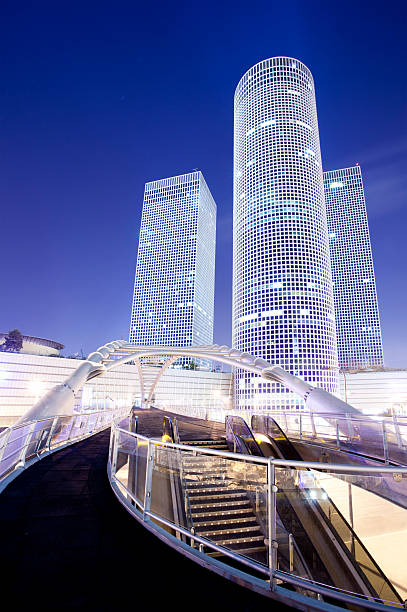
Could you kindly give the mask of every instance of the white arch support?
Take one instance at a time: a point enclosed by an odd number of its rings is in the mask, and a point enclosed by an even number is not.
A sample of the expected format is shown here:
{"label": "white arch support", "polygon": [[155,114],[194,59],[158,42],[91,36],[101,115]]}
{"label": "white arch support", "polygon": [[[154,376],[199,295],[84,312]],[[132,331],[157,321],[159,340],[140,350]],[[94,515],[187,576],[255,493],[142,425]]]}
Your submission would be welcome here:
{"label": "white arch support", "polygon": [[57,385],[40,399],[17,423],[62,414],[70,414],[73,410],[75,393],[80,390],[84,383],[96,376],[101,376],[106,372],[132,361],[136,364],[140,382],[142,405],[144,405],[145,383],[140,359],[147,357],[163,357],[165,360],[150,389],[147,402],[151,401],[153,393],[164,371],[180,357],[192,357],[207,360],[213,360],[257,374],[266,380],[278,382],[301,397],[309,410],[315,412],[352,413],[359,414],[358,410],[322,389],[313,386],[297,377],[286,372],[279,366],[270,364],[265,360],[226,346],[213,345],[205,346],[196,345],[191,347],[143,346],[134,345],[121,340],[108,343],[89,355],[86,361],[82,362],[74,373],[68,377],[62,385]]}

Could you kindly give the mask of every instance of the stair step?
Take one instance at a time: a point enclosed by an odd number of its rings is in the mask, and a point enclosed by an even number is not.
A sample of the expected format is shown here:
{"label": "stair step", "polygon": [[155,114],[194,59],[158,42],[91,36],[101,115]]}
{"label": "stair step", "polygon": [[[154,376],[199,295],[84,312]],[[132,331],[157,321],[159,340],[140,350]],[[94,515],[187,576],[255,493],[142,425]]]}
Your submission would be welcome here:
{"label": "stair step", "polygon": [[202,537],[217,536],[221,537],[230,534],[237,534],[255,532],[261,533],[257,524],[249,527],[240,527],[236,529],[231,528],[204,530],[200,528],[196,530],[197,535],[201,535]]}
{"label": "stair step", "polygon": [[234,500],[227,504],[224,502],[214,502],[204,503],[200,502],[192,505],[194,506],[190,509],[193,511],[204,508],[214,509],[217,508],[225,508],[229,509],[230,507],[237,506],[241,506],[239,507],[246,506],[251,508],[249,501],[246,499],[241,500]]}
{"label": "stair step", "polygon": [[[265,546],[257,546],[259,547],[242,548],[234,549],[234,552],[242,555],[246,555],[249,553],[266,552],[267,550]],[[221,553],[217,552],[207,552],[208,556],[215,558],[225,556]]]}
{"label": "stair step", "polygon": [[231,515],[245,514],[253,517],[253,513],[251,509],[243,508],[244,509],[225,510],[220,513],[219,514],[219,510],[212,512],[209,511],[201,513],[194,513],[193,519],[194,521],[198,518],[202,517],[203,518],[207,518],[219,516],[226,516]]}
{"label": "stair step", "polygon": [[196,500],[200,500],[219,499],[234,499],[238,497],[243,497],[245,493],[232,493],[229,492],[225,493],[218,493],[206,495],[193,495],[189,497],[190,503],[194,503],[195,505]]}
{"label": "stair step", "polygon": [[218,447],[220,446],[228,448],[228,447],[224,440],[193,440],[189,441],[183,440],[181,444],[190,446],[205,447]]}
{"label": "stair step", "polygon": [[226,539],[217,541],[216,543],[223,546],[227,546],[229,549],[233,546],[242,544],[246,545],[251,543],[260,542],[264,542],[264,535],[260,534],[256,536],[239,537],[227,538]]}
{"label": "stair step", "polygon": [[198,483],[202,486],[187,487],[189,494],[191,498],[197,494],[206,493],[210,494],[215,493],[219,493],[234,494],[236,493],[243,494],[247,493],[242,489],[232,489],[226,486],[218,486],[214,485],[209,487],[204,483]]}
{"label": "stair step", "polygon": [[[198,481],[194,481],[185,479],[185,483],[188,489],[200,489],[210,486],[211,488],[207,490],[214,490],[215,488],[227,490],[229,491],[234,490],[234,492],[241,489],[232,488],[232,481],[226,482],[220,479],[218,480],[211,479],[211,480]],[[224,485],[220,488],[219,485]]]}
{"label": "stair step", "polygon": [[247,524],[254,523],[257,527],[257,523],[252,515],[247,517],[236,517],[229,519],[224,519],[208,521],[201,521],[196,523],[196,527],[201,531],[201,527],[206,527],[211,528],[218,525],[221,526],[240,524],[244,525],[245,523]]}

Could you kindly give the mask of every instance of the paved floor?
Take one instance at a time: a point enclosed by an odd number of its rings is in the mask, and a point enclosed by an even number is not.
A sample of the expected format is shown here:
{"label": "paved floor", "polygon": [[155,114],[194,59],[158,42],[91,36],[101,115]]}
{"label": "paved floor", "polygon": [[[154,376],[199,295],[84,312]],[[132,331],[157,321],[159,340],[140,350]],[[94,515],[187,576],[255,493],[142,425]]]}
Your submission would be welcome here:
{"label": "paved floor", "polygon": [[7,487],[0,497],[2,574],[2,589],[3,609],[32,612],[47,610],[115,611],[139,608],[177,610],[209,609],[213,612],[224,610],[259,611],[265,606],[274,610],[287,609],[273,601],[254,594],[200,567],[159,541],[128,514],[112,493],[106,474],[109,430],[49,456],[28,469]]}

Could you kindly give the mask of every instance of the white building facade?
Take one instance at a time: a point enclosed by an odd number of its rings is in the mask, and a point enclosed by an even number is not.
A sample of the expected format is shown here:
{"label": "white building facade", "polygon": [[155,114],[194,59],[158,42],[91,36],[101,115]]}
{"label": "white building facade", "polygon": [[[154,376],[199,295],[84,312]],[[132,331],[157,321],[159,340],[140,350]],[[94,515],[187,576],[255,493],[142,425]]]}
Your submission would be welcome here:
{"label": "white building facade", "polygon": [[213,343],[215,253],[216,235],[216,205],[200,170],[191,173],[147,183],[145,187],[134,288],[129,339],[131,343],[145,345],[188,346]]}
{"label": "white building facade", "polygon": [[[10,426],[27,411],[47,392],[57,385],[63,383],[78,367],[83,361],[75,359],[6,352],[0,352],[0,426]],[[123,365],[118,368],[109,372],[86,383],[80,391],[75,395],[75,411],[99,410],[130,407],[140,401],[140,388],[137,368],[133,365]]]}
{"label": "white building facade", "polygon": [[[16,353],[0,352],[0,428],[12,425],[36,403],[42,396],[56,385],[64,382],[82,362],[81,360]],[[155,389],[152,403],[156,407],[185,414],[199,410],[204,419],[208,410],[217,409],[221,410],[230,409],[233,405],[233,389],[231,373],[168,369],[160,379]],[[141,394],[138,369],[135,365],[125,364],[87,382],[75,397],[75,410],[80,412],[92,410],[107,410],[117,407],[130,409],[133,405],[140,406]]]}
{"label": "white building facade", "polygon": [[[263,358],[332,393],[338,394],[338,369],[331,272],[319,137],[313,77],[308,68],[297,60],[285,57],[275,57],[261,62],[247,71],[238,84],[235,94],[234,156],[233,337],[233,347]],[[298,399],[279,385],[261,382],[251,374],[237,371],[235,392],[237,405],[242,408],[257,406],[281,408],[300,406]]]}
{"label": "white building facade", "polygon": [[334,284],[334,297],[339,365],[341,369],[354,368],[363,368],[383,365],[383,350],[374,270],[366,207],[361,169],[358,165],[353,167],[324,172],[324,178],[332,273]]}

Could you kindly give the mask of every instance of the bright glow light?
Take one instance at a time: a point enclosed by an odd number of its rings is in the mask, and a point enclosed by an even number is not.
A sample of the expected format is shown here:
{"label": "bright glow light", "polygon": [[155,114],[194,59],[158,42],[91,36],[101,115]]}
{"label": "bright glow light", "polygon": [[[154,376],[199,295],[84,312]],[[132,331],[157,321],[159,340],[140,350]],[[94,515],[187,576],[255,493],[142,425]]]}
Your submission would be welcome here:
{"label": "bright glow light", "polygon": [[343,182],[337,181],[333,181],[335,182],[331,182],[329,186],[331,190],[332,189],[342,187],[344,186]]}
{"label": "bright glow light", "polygon": [[29,391],[34,395],[37,397],[43,394],[45,390],[45,383],[39,380],[34,380],[29,381],[28,387]]}
{"label": "bright glow light", "polygon": [[317,492],[315,490],[311,490],[310,492],[310,496],[312,499],[316,499],[317,497]]}

